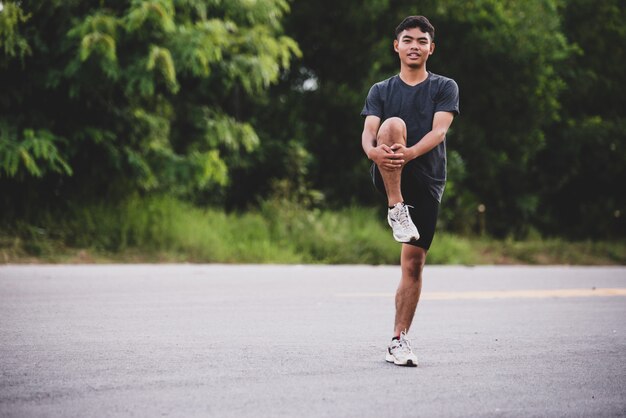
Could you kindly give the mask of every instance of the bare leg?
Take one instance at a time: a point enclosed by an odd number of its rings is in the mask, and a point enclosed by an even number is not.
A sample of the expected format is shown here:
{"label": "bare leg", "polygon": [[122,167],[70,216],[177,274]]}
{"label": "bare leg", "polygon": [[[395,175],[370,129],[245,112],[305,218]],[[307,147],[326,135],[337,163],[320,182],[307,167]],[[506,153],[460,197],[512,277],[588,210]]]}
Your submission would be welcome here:
{"label": "bare leg", "polygon": [[408,332],[412,322],[421,293],[422,281],[422,273],[426,258],[427,251],[422,248],[406,244],[402,244],[401,261],[402,277],[396,295],[396,313],[394,331],[394,336],[399,336],[402,331]]}
{"label": "bare leg", "polygon": [[[396,117],[392,117],[384,121],[380,127],[377,136],[377,145],[384,144],[388,146],[398,143],[406,145],[406,126],[404,121],[400,118]],[[393,206],[398,203],[403,201],[403,197],[401,193],[401,177],[402,169],[393,170],[389,170],[379,166],[379,170],[384,183],[387,194],[389,206]]]}

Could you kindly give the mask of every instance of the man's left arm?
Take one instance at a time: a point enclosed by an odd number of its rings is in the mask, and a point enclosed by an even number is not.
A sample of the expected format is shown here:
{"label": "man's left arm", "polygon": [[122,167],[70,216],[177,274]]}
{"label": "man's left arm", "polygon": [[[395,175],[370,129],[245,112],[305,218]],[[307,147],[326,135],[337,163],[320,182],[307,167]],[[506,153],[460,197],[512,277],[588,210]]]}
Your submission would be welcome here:
{"label": "man's left arm", "polygon": [[454,118],[454,113],[445,111],[439,111],[434,114],[432,130],[414,145],[408,148],[400,144],[395,144],[390,148],[395,151],[399,149],[403,153],[407,162],[427,153],[438,145],[444,140],[448,130]]}

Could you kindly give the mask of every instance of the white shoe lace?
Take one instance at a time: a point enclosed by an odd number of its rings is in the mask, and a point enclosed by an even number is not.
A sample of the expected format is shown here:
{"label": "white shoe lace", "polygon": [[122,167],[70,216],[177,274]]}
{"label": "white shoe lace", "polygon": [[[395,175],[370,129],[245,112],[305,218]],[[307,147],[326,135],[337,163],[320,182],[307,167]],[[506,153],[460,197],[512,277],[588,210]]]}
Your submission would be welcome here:
{"label": "white shoe lace", "polygon": [[402,208],[399,212],[398,215],[397,220],[403,228],[407,229],[411,229],[412,228],[409,210],[409,208],[413,208],[412,206],[404,204]]}
{"label": "white shoe lace", "polygon": [[399,341],[402,348],[402,352],[408,353],[412,353],[411,341],[410,340],[406,338],[406,333],[402,332],[400,337],[400,341]]}
{"label": "white shoe lace", "polygon": [[400,336],[400,340],[397,340],[397,344],[393,347],[392,346],[392,351],[393,351],[397,352],[394,354],[403,353],[412,353],[411,341],[410,340],[406,338],[406,335],[404,331],[403,331]]}

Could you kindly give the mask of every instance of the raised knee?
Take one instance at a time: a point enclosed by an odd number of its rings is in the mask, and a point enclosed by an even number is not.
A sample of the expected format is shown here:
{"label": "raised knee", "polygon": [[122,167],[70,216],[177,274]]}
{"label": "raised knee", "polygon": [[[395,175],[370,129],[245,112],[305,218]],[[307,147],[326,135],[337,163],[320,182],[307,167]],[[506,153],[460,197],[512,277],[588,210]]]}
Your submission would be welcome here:
{"label": "raised knee", "polygon": [[391,117],[387,119],[381,124],[381,128],[386,127],[393,129],[398,129],[403,130],[407,127],[403,119],[399,117]]}
{"label": "raised knee", "polygon": [[385,120],[381,125],[378,132],[378,140],[386,143],[391,142],[396,142],[405,141],[406,133],[406,125],[403,119],[396,117],[392,117]]}

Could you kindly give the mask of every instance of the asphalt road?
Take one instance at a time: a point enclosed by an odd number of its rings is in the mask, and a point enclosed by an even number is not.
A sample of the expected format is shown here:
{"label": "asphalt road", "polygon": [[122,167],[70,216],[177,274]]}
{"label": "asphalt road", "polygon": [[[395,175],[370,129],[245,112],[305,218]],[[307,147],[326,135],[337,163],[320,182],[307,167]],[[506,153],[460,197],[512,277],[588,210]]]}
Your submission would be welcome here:
{"label": "asphalt road", "polygon": [[402,368],[384,362],[384,351],[391,335],[393,319],[393,295],[399,275],[398,267],[329,266],[116,265],[102,266],[0,266],[0,417],[50,417],[163,416],[186,417],[493,417],[567,416],[594,417],[626,416],[626,268],[520,267],[426,267],[423,295],[410,336],[421,365],[417,368]]}

